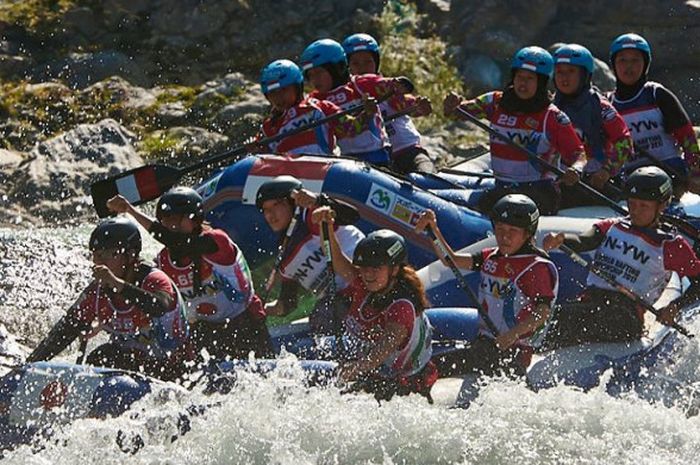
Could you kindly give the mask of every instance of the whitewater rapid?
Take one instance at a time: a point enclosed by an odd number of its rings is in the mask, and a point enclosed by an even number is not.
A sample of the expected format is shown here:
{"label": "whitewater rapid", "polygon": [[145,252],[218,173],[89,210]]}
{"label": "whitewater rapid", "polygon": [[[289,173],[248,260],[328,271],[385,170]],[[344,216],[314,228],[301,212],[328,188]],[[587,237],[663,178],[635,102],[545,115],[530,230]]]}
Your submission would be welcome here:
{"label": "whitewater rapid", "polygon": [[[79,420],[58,430],[49,441],[8,452],[3,462],[15,464],[64,464],[83,463],[122,464],[403,464],[695,464],[700,456],[700,416],[696,415],[696,389],[700,389],[700,347],[697,340],[681,340],[676,346],[673,362],[654,368],[641,394],[629,393],[613,399],[601,388],[586,393],[563,386],[534,394],[522,383],[501,379],[489,380],[469,409],[452,409],[442,405],[430,405],[418,396],[399,398],[380,406],[368,395],[340,395],[338,387],[305,388],[300,371],[289,361],[289,367],[265,379],[244,372],[232,394],[210,396],[173,387],[160,388],[135,405],[130,413],[111,420]],[[24,346],[33,347],[74,300],[90,279],[90,264],[85,246],[90,226],[32,229],[0,229],[0,321]],[[189,431],[181,435],[183,413],[191,406],[211,406],[198,415],[184,415]],[[143,255],[150,259],[158,249],[157,244],[147,238]],[[700,335],[700,322],[689,324],[689,330]],[[141,446],[135,454],[125,453],[137,444]]]}

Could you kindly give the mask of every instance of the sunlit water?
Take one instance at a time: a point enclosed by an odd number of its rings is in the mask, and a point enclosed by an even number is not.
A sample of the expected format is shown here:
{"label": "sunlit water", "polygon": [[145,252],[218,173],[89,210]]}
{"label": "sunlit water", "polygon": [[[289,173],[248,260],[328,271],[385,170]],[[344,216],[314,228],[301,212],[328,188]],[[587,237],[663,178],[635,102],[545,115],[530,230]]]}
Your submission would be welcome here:
{"label": "sunlit water", "polygon": [[[653,368],[642,394],[632,393],[613,399],[600,388],[587,393],[563,386],[534,394],[522,383],[498,379],[489,381],[469,409],[451,409],[441,405],[430,406],[418,396],[396,399],[381,405],[366,395],[340,395],[338,388],[305,388],[298,371],[291,369],[264,379],[244,372],[233,394],[207,396],[197,390],[161,388],[134,406],[132,413],[108,421],[80,420],[64,427],[40,446],[26,446],[6,454],[4,462],[19,464],[118,463],[151,464],[347,464],[453,463],[466,464],[695,464],[700,456],[700,416],[694,415],[696,387],[700,388],[698,341],[678,342],[672,362]],[[59,318],[89,280],[90,264],[85,251],[89,227],[64,229],[0,230],[0,322],[26,346],[33,347]],[[187,415],[190,431],[180,435],[177,419],[191,406],[212,406],[199,415]],[[158,246],[147,240],[144,256],[152,257]],[[138,443],[144,443],[134,455],[124,451]],[[690,322],[689,328],[700,335],[700,322]],[[122,437],[120,448],[115,438]]]}

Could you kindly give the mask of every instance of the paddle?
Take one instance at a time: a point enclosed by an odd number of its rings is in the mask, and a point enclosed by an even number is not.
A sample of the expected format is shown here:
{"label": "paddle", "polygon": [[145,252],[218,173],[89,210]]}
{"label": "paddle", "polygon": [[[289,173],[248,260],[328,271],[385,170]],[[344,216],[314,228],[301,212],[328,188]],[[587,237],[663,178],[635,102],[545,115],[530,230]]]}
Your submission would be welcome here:
{"label": "paddle", "polygon": [[[537,163],[545,169],[561,177],[566,173],[563,170],[541,158],[535,153],[512,140],[508,137],[495,130],[468,112],[457,106],[458,111],[473,123],[495,137],[525,153],[529,158]],[[700,240],[700,230],[688,222],[676,216],[667,214],[662,214],[661,219],[671,224],[696,241]],[[579,180],[578,184],[589,193],[606,204],[615,211],[625,216],[628,216],[628,210],[623,207],[591,186]]]}
{"label": "paddle", "polygon": [[[120,193],[135,206],[157,198],[174,185],[185,175],[205,167],[243,154],[249,151],[250,144],[244,144],[203,159],[185,167],[179,168],[161,164],[151,164],[129,170],[125,172],[96,182],[91,185],[91,194],[94,206],[99,217],[105,217],[112,214],[106,206],[107,200]],[[356,105],[349,108],[278,135],[261,139],[251,144],[256,145],[266,146],[283,139],[312,129],[347,115],[364,110],[364,105]],[[394,93],[390,93],[376,101],[379,103],[389,98]]]}
{"label": "paddle", "polygon": [[482,319],[491,333],[496,337],[499,335],[499,331],[487,312],[480,303],[478,298],[474,293],[451,257],[448,251],[431,228],[427,226],[426,232],[435,245],[441,252],[445,261],[457,280],[458,285],[463,291],[467,293],[474,302],[477,310]]}
{"label": "paddle", "polygon": [[679,172],[679,171],[662,160],[659,159],[646,150],[641,149],[637,151],[637,156],[641,156],[648,159],[655,165],[662,169],[675,178],[682,180],[687,178],[687,176]]}
{"label": "paddle", "polygon": [[[636,294],[619,283],[613,278],[606,274],[592,263],[588,262],[580,255],[568,246],[562,244],[559,248],[567,254],[573,261],[602,279],[624,295],[633,300],[635,304],[654,315],[659,319],[661,313],[651,305],[643,300]],[[676,330],[681,334],[689,338],[695,337],[684,327],[675,321],[667,325]]]}
{"label": "paddle", "polygon": [[282,241],[278,248],[273,267],[264,285],[264,296],[262,297],[262,301],[266,301],[273,286],[278,268],[280,266],[290,238],[294,231],[298,220],[301,214],[301,208],[297,205],[293,214]]}
{"label": "paddle", "polygon": [[337,314],[334,303],[337,291],[335,279],[335,274],[333,266],[329,225],[325,220],[321,224],[321,237],[323,250],[326,260],[327,268],[328,272],[329,284],[326,290],[326,305],[328,305],[329,314],[332,315],[334,335],[336,340],[336,348],[338,352],[338,359],[343,360],[347,356],[343,342],[343,323],[336,321]]}

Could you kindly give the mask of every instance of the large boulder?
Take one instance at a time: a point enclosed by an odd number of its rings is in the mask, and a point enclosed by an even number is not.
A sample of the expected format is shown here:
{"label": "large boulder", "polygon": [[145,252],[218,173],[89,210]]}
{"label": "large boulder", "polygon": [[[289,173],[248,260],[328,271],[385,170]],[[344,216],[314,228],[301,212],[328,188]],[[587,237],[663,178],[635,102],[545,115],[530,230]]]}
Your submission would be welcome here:
{"label": "large boulder", "polygon": [[29,214],[47,220],[63,220],[83,216],[91,210],[90,185],[97,180],[142,165],[143,161],[133,145],[135,136],[115,121],[107,119],[95,124],[80,125],[68,132],[38,144],[29,154],[29,158],[12,173],[10,183],[9,200],[25,208]]}

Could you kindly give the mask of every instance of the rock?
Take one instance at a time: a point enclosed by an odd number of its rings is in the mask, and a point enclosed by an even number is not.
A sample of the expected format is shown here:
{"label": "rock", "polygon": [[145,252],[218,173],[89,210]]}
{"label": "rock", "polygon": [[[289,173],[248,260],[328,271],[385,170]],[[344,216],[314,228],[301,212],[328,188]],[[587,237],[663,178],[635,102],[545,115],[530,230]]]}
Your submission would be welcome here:
{"label": "rock", "polygon": [[[175,127],[163,130],[156,131],[148,135],[150,139],[158,139],[162,141],[168,141],[168,153],[167,157],[169,161],[177,165],[183,165],[190,164],[206,156],[210,156],[227,148],[229,143],[229,138],[224,135],[198,127],[191,126],[189,127]],[[138,145],[143,148],[147,142],[145,141]]]}
{"label": "rock", "polygon": [[470,91],[472,95],[477,95],[487,91],[501,87],[504,79],[503,74],[499,66],[493,59],[486,55],[475,53],[468,56],[462,63],[460,67],[460,73],[467,87]]}
{"label": "rock", "polygon": [[29,154],[29,160],[16,169],[12,175],[13,183],[9,198],[24,207],[32,214],[47,220],[63,220],[76,216],[83,216],[90,210],[89,191],[90,184],[99,179],[142,165],[143,161],[132,144],[135,136],[113,120],[106,119],[96,124],[85,124],[54,138],[38,144]]}
{"label": "rock", "polygon": [[142,71],[131,58],[121,52],[108,50],[94,53],[71,53],[67,58],[51,63],[35,71],[35,79],[42,81],[53,79],[60,79],[66,82],[70,87],[81,89],[95,83],[116,75],[122,76],[131,82],[146,84],[148,80]]}
{"label": "rock", "polygon": [[78,93],[83,97],[98,101],[106,100],[111,104],[118,104],[125,108],[137,110],[142,110],[150,107],[156,104],[157,100],[157,91],[152,91],[133,85],[125,79],[119,76],[112,76],[104,80],[88,87]]}

